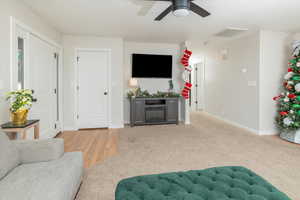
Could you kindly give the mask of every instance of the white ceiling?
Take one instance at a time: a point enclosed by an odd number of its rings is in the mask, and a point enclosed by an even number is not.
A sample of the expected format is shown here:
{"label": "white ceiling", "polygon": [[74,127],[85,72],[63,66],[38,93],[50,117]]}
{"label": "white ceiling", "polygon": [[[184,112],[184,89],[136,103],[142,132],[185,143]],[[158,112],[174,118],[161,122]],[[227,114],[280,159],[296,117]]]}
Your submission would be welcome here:
{"label": "white ceiling", "polygon": [[193,13],[189,16],[182,18],[178,18],[170,14],[160,22],[153,21],[155,17],[168,7],[169,2],[156,2],[145,17],[140,15],[141,9],[149,4],[143,2],[143,0],[50,0],[21,0],[28,4],[32,9],[49,22],[58,30],[65,34],[122,37],[128,40],[136,41],[167,42],[180,42],[188,40],[206,40],[212,37],[212,35],[221,31],[228,27],[249,28],[250,32],[256,31],[259,29],[264,29],[278,31],[290,31],[295,32],[300,29],[300,0],[197,0],[194,2],[207,10],[213,14],[205,19]]}

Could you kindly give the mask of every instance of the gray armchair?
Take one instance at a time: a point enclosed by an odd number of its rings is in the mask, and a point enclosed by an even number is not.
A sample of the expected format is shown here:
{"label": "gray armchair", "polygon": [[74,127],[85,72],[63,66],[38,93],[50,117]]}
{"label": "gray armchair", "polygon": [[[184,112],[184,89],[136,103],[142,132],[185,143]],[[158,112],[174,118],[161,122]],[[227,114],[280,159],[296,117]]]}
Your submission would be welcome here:
{"label": "gray armchair", "polygon": [[73,200],[75,197],[81,183],[83,171],[83,161],[81,152],[64,153],[64,141],[60,139],[37,140],[31,141],[10,141],[4,133],[0,133],[0,200],[17,200],[21,199],[28,200]]}

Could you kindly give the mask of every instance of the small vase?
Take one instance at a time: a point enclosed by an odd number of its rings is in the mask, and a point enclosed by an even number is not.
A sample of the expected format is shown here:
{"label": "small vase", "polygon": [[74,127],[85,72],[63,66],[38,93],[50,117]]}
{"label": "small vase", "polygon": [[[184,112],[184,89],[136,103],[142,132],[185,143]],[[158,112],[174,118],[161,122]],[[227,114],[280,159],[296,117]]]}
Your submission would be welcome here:
{"label": "small vase", "polygon": [[298,131],[284,132],[283,131],[280,135],[281,138],[290,142],[291,142],[295,143],[300,144],[300,130],[296,130]]}
{"label": "small vase", "polygon": [[20,110],[15,112],[11,112],[11,119],[13,124],[16,125],[22,125],[26,123],[27,122],[27,118],[28,110],[26,109],[22,109],[24,110]]}

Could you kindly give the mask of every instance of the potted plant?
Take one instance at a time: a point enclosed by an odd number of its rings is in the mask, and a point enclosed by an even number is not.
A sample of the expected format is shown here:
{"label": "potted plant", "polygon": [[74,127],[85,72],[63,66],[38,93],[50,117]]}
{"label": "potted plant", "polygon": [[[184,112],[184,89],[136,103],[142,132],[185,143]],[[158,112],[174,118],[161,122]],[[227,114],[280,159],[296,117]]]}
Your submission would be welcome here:
{"label": "potted plant", "polygon": [[7,100],[10,100],[10,110],[12,123],[16,125],[21,125],[26,123],[27,121],[27,117],[28,111],[31,109],[33,102],[37,101],[35,100],[33,96],[33,90],[25,89],[21,89],[23,90],[18,90],[10,92],[7,95]]}

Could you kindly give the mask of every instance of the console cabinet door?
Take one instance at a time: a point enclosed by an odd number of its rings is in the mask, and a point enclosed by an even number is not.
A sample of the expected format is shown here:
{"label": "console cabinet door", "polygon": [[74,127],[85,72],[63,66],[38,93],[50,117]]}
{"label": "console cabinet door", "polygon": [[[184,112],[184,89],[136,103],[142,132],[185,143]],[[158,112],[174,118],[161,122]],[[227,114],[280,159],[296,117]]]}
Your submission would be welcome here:
{"label": "console cabinet door", "polygon": [[174,123],[178,123],[178,100],[176,99],[170,99],[168,100],[167,101],[167,122]]}
{"label": "console cabinet door", "polygon": [[131,108],[132,109],[131,112],[133,116],[132,117],[132,121],[131,123],[132,125],[137,124],[135,125],[141,124],[145,124],[145,101],[143,100],[132,100],[131,105],[132,105]]}

